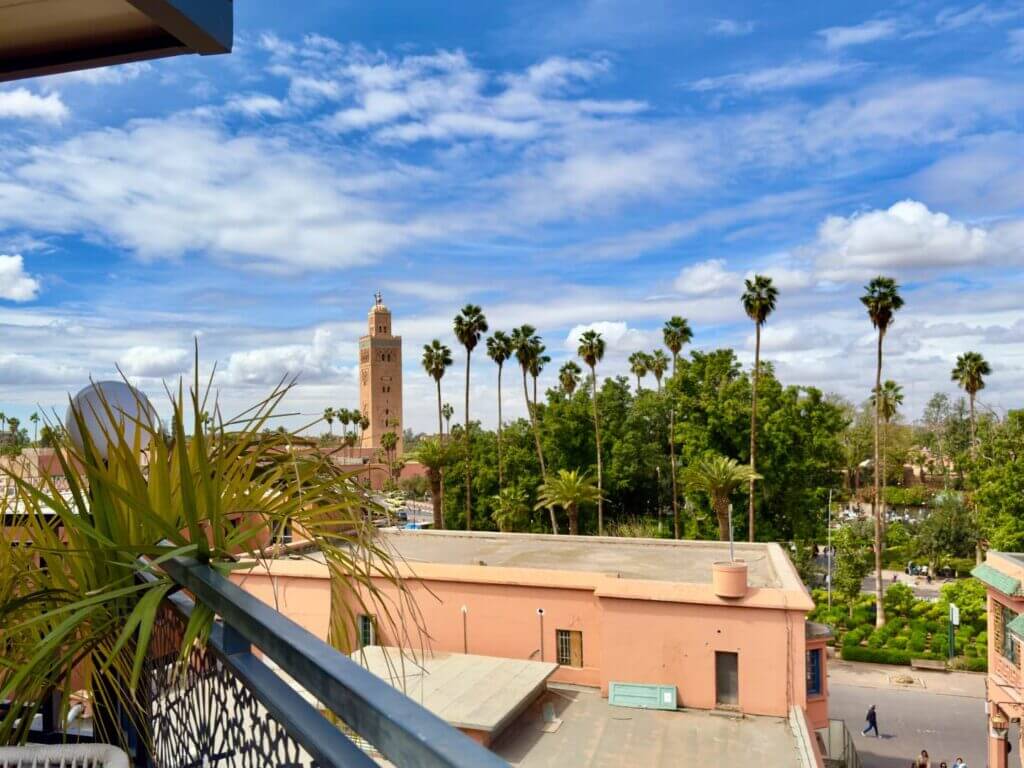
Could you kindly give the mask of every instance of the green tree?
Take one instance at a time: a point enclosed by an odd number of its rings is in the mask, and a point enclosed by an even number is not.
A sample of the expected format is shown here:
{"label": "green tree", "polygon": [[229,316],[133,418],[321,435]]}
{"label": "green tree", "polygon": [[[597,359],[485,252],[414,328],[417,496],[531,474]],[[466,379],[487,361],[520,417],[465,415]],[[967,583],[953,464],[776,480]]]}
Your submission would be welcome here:
{"label": "green tree", "polygon": [[685,488],[691,492],[702,492],[707,494],[718,522],[720,539],[724,541],[729,539],[729,520],[730,496],[739,488],[752,480],[762,479],[748,466],[739,464],[736,460],[713,454],[709,454],[686,468],[683,475]]}
{"label": "green tree", "polygon": [[917,549],[926,559],[933,570],[947,558],[961,558],[973,556],[977,540],[975,520],[959,494],[945,491],[939,498],[938,502],[919,526],[916,538]]}
{"label": "green tree", "polygon": [[955,366],[952,371],[951,378],[968,394],[970,410],[971,446],[972,454],[976,448],[976,425],[975,402],[977,393],[985,387],[984,377],[991,374],[991,367],[981,354],[976,352],[967,352],[957,357]]}
{"label": "green tree", "polygon": [[398,441],[398,435],[393,431],[390,430],[383,433],[381,437],[381,448],[384,454],[384,458],[388,467],[389,479],[393,484],[396,480],[395,474],[396,470],[396,452]]}
{"label": "green tree", "polygon": [[870,536],[862,526],[852,524],[842,526],[833,534],[832,541],[835,551],[835,555],[832,582],[833,590],[845,600],[849,606],[849,612],[852,617],[854,603],[860,593],[863,580],[871,570],[869,558]]}
{"label": "green tree", "polygon": [[568,470],[560,469],[557,474],[549,477],[540,487],[536,509],[547,509],[552,512],[556,507],[560,507],[565,511],[568,518],[570,535],[579,535],[579,508],[585,504],[600,503],[601,492],[587,473],[581,473],[577,470]]}
{"label": "green tree", "polygon": [[636,388],[637,394],[642,390],[642,379],[649,371],[649,356],[644,352],[640,351],[636,351],[629,356],[628,361],[630,365],[630,370],[636,378]]}
{"label": "green tree", "polygon": [[443,498],[442,481],[444,470],[451,460],[451,450],[449,445],[445,443],[442,436],[434,438],[426,438],[420,441],[417,448],[411,457],[426,468],[430,487],[433,519],[433,525],[436,530],[443,530],[445,526],[443,516],[442,502]]}
{"label": "green tree", "polygon": [[597,391],[596,364],[603,358],[605,350],[605,343],[600,334],[592,329],[583,332],[579,340],[577,353],[589,368],[591,373],[591,382],[596,451],[597,473],[597,485],[598,495],[597,499],[598,527],[599,535],[604,536],[603,507],[603,487],[602,456]]}
{"label": "green tree", "polygon": [[527,528],[530,522],[530,507],[529,498],[523,489],[517,486],[510,486],[501,489],[501,491],[493,497],[494,506],[492,517],[500,532],[520,532]]}
{"label": "green tree", "polygon": [[977,509],[979,526],[990,547],[1002,551],[1017,552],[1024,551],[1024,410],[1012,410],[1003,421],[982,422],[978,435],[978,443],[975,459],[968,459],[968,482],[971,498]]}
{"label": "green tree", "polygon": [[[450,437],[451,431],[451,420],[454,415],[454,407],[449,403],[444,403],[442,407],[442,415],[444,419],[446,432]],[[445,434],[443,430],[441,434]]]}
{"label": "green tree", "polygon": [[[860,300],[866,309],[873,326],[877,331],[876,377],[874,392],[881,392],[882,385],[883,339],[897,312],[905,303],[899,293],[899,285],[891,278],[879,276],[869,282]],[[875,406],[874,469],[874,493],[872,503],[874,510],[875,536],[876,604],[876,626],[881,627],[885,624],[884,600],[882,576],[882,542],[880,499],[880,452],[881,398],[876,398]]]}
{"label": "green tree", "polygon": [[334,408],[328,407],[323,410],[323,416],[324,420],[328,423],[329,427],[329,433],[333,438],[333,424],[335,417],[335,413]]}
{"label": "green tree", "polygon": [[559,371],[559,380],[560,386],[564,394],[571,397],[575,392],[580,382],[580,378],[582,371],[575,362],[570,360],[563,364]]}
{"label": "green tree", "polygon": [[[693,335],[687,320],[679,316],[674,316],[664,323],[663,332],[663,342],[670,352],[672,363],[671,376],[675,378],[680,353],[683,347],[692,340]],[[670,413],[669,446],[674,538],[681,538],[678,492],[676,452],[676,432],[675,409],[671,408]]]}
{"label": "green tree", "polygon": [[[527,374],[531,367],[533,359],[537,354],[537,349],[542,347],[541,340],[533,326],[526,324],[514,329],[511,334],[511,341],[514,352],[522,372],[522,381],[524,397],[534,437],[537,454],[542,476],[547,475],[541,441],[535,404],[531,403],[527,387]],[[552,520],[553,532],[557,534],[557,521],[552,513]]]}
{"label": "green tree", "polygon": [[532,353],[529,367],[529,371],[532,381],[533,403],[536,408],[538,401],[538,379],[546,364],[551,362],[551,357],[545,353],[546,347],[542,344],[537,344]]}
{"label": "green tree", "polygon": [[[441,386],[441,381],[447,369],[452,363],[451,349],[446,345],[442,344],[438,339],[434,339],[423,347],[422,365],[429,376],[435,381],[438,412],[438,439],[444,440],[444,431]],[[442,504],[441,517],[443,528],[444,512],[443,490],[444,484],[444,475],[443,471],[440,479]]]}
{"label": "green tree", "polygon": [[[752,472],[756,473],[757,432],[757,395],[760,372],[760,357],[761,329],[776,305],[778,293],[770,278],[762,275],[755,275],[753,279],[745,279],[745,290],[741,297],[742,304],[747,315],[755,324],[755,360],[752,393],[750,439],[750,467]],[[748,496],[748,533],[749,541],[753,542],[755,534],[755,505],[754,480],[751,478]]]}
{"label": "green tree", "polygon": [[656,349],[649,355],[647,361],[650,373],[655,376],[658,392],[662,392],[662,379],[668,368],[669,363],[669,359],[661,349]]}
{"label": "green tree", "polygon": [[[453,324],[453,329],[456,337],[466,350],[465,401],[465,447],[467,456],[471,455],[471,431],[469,427],[470,380],[471,354],[488,328],[486,319],[480,307],[472,304],[466,304],[455,318]],[[467,474],[465,485],[465,502],[466,530],[472,530],[471,476]],[[471,471],[471,461],[466,461],[466,473]]]}
{"label": "green tree", "polygon": [[507,334],[501,331],[495,331],[487,340],[487,354],[498,367],[497,392],[498,420],[497,431],[498,453],[498,468],[499,488],[503,487],[503,465],[501,453],[502,420],[502,381],[503,365],[512,355],[512,345],[511,340]]}
{"label": "green tree", "polygon": [[38,412],[34,412],[30,415],[29,419],[33,424],[34,427],[33,442],[38,442],[38,426],[40,419]]}

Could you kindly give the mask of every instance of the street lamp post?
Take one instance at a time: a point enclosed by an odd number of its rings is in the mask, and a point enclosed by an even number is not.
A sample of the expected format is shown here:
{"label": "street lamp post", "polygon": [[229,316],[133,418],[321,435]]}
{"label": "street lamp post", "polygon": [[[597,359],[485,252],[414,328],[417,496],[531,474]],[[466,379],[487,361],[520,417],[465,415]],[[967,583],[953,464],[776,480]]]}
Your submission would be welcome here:
{"label": "street lamp post", "polygon": [[826,579],[828,598],[828,609],[830,612],[832,603],[831,596],[832,559],[831,536],[831,513],[832,489],[829,489],[827,516],[827,548],[826,552],[827,558],[827,568]]}

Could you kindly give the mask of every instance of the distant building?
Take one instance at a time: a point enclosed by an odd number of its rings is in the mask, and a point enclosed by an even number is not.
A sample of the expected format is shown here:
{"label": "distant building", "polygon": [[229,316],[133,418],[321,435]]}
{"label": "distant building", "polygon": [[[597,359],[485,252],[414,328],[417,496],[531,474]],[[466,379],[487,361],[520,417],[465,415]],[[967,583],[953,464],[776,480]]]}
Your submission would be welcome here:
{"label": "distant building", "polygon": [[382,436],[387,432],[394,432],[398,438],[397,456],[402,454],[403,414],[402,375],[402,338],[392,334],[392,318],[390,310],[383,304],[381,295],[378,291],[368,317],[368,334],[359,339],[360,411],[371,422],[362,434],[361,448],[377,451],[381,446]]}
{"label": "distant building", "polygon": [[[438,531],[383,532],[380,547],[392,553],[415,609],[397,595],[393,582],[375,579],[391,616],[400,615],[410,635],[395,634],[385,617],[353,600],[349,604],[355,620],[350,636],[367,645],[416,647],[414,652],[469,655],[558,664],[550,679],[552,685],[584,686],[594,698],[580,726],[604,712],[588,726],[596,731],[625,711],[609,705],[621,690],[634,701],[649,697],[657,709],[714,710],[768,718],[790,732],[790,763],[763,756],[765,765],[821,766],[831,743],[828,710],[827,655],[828,628],[805,620],[814,603],[782,548],[775,544],[736,544],[737,563],[729,563],[729,545],[715,542]],[[235,577],[243,587],[324,638],[333,611],[327,565],[308,559],[271,561],[268,571],[257,569]],[[481,741],[506,738],[496,730]],[[752,759],[759,754],[752,744],[745,754]],[[714,760],[704,764],[739,764]]]}
{"label": "distant building", "polygon": [[[973,570],[972,574],[987,585],[988,651],[987,695],[988,735],[987,764],[989,768],[1006,768],[1008,764],[1008,739],[1010,722],[1019,722],[1024,735],[1024,553],[1006,553],[989,550],[985,561]],[[1024,747],[1024,738],[1019,746]]]}

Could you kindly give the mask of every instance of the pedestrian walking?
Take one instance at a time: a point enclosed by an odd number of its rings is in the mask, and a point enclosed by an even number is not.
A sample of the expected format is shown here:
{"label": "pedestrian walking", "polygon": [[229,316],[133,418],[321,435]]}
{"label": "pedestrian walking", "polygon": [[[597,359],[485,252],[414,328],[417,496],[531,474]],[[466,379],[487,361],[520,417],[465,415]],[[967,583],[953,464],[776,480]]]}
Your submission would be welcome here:
{"label": "pedestrian walking", "polygon": [[861,734],[866,736],[872,729],[874,731],[876,738],[880,737],[877,724],[877,719],[876,706],[872,704],[867,711],[866,716],[866,726]]}
{"label": "pedestrian walking", "polygon": [[954,761],[953,768],[968,768],[967,764],[964,762],[963,758],[958,756]]}
{"label": "pedestrian walking", "polygon": [[921,750],[921,751],[916,764],[917,768],[931,768],[930,759],[927,750]]}

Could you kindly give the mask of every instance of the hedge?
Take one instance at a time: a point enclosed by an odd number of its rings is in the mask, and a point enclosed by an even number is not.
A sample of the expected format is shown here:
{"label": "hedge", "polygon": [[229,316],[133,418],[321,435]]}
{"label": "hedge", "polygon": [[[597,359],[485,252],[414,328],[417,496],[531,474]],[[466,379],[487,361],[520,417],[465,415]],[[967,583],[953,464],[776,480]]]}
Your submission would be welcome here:
{"label": "hedge", "polygon": [[854,661],[896,665],[909,665],[912,658],[920,657],[920,654],[914,654],[904,651],[889,649],[876,649],[857,646],[844,645],[841,650],[841,658],[846,661]]}

